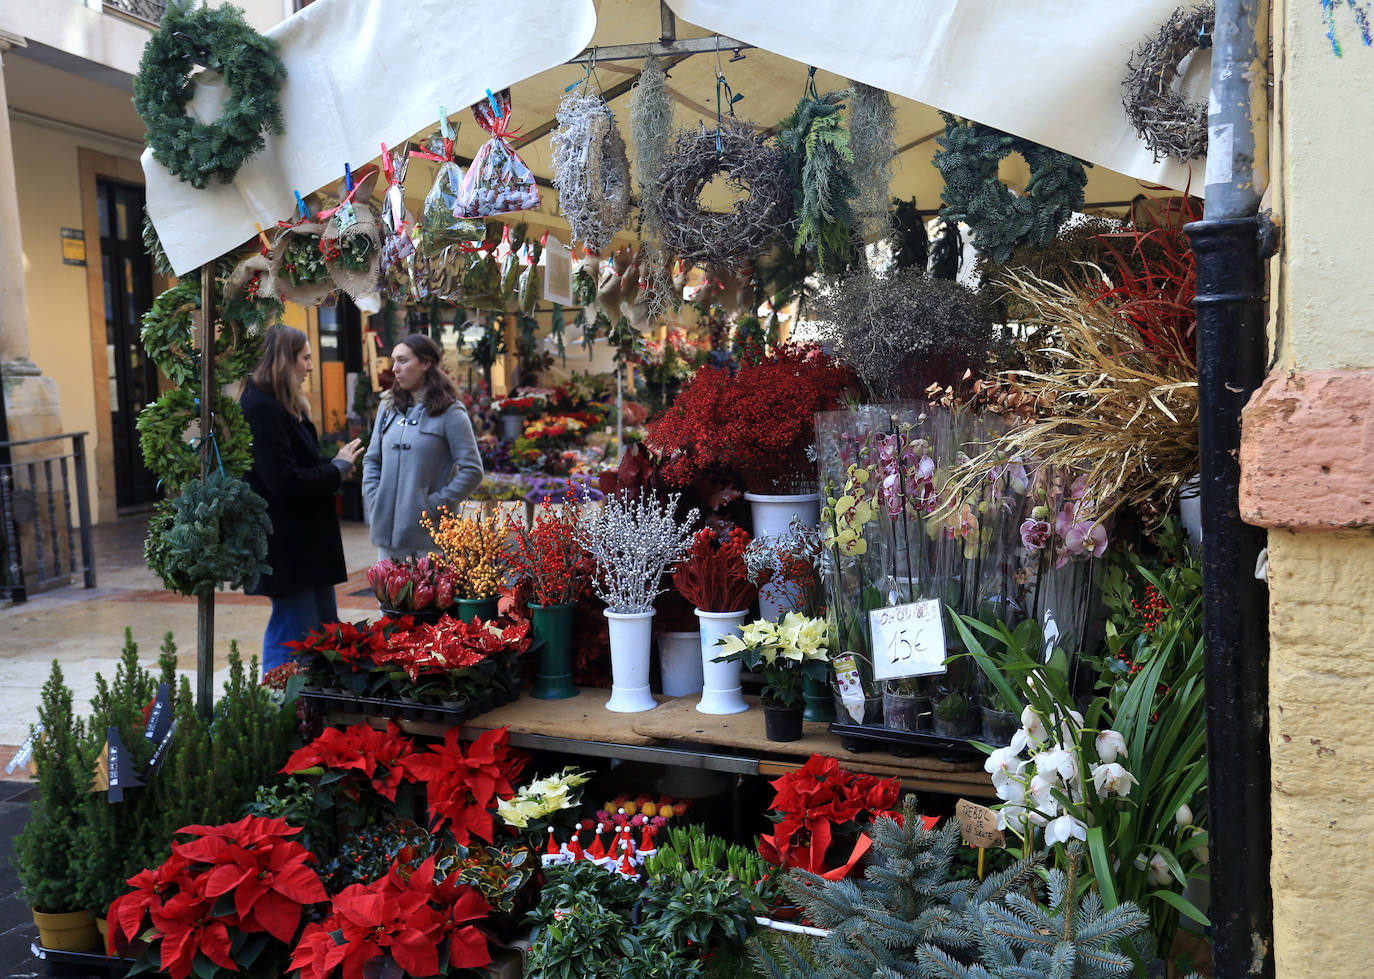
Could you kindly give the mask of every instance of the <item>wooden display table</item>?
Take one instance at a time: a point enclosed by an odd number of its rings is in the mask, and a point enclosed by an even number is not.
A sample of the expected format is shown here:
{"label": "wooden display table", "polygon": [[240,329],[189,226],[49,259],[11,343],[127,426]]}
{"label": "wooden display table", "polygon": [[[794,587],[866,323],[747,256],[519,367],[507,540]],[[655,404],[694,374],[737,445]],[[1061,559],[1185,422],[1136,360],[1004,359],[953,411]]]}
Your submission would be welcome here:
{"label": "wooden display table", "polygon": [[[976,761],[949,764],[930,757],[903,758],[884,751],[847,752],[823,723],[806,722],[801,740],[793,742],[772,742],[764,736],[764,716],[757,697],[745,697],[752,709],[735,715],[709,715],[696,712],[697,696],[672,699],[657,696],[660,705],[651,711],[629,714],[606,711],[609,689],[581,688],[578,696],[561,700],[537,700],[523,694],[518,700],[460,724],[459,736],[469,741],[494,728],[507,726],[513,746],[593,757],[604,757],[770,778],[798,768],[814,753],[837,757],[849,770],[900,779],[907,790],[986,798],[993,796],[990,778]],[[399,720],[402,731],[441,738],[450,726],[430,722]],[[336,712],[329,717],[332,723],[351,723],[363,720],[384,727],[386,718]]]}

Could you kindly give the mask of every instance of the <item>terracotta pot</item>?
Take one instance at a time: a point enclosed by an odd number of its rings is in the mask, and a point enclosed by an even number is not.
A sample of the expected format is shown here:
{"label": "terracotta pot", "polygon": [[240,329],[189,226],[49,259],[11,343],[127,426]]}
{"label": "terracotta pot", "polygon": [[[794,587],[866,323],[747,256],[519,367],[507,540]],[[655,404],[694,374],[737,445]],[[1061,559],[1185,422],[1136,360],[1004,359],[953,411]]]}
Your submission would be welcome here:
{"label": "terracotta pot", "polygon": [[91,911],[80,911],[56,913],[48,913],[32,910],[33,919],[38,928],[40,945],[46,949],[58,951],[85,952],[96,951],[104,947],[97,927],[95,914]]}

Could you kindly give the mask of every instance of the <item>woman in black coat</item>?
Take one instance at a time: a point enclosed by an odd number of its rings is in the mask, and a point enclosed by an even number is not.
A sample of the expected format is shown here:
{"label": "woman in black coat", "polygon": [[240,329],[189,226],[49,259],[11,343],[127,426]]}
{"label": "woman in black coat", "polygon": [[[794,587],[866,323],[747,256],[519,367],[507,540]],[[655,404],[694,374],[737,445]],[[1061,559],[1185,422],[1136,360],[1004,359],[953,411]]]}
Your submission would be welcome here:
{"label": "woman in black coat", "polygon": [[314,364],[306,334],[288,326],[274,326],[265,331],[263,358],[246,383],[239,402],[253,437],[253,465],[246,478],[251,488],[266,501],[271,522],[267,559],[272,573],[263,575],[250,593],[269,596],[273,607],[264,638],[262,660],[264,672],[291,660],[291,650],[284,645],[338,618],[334,584],[345,580],[347,575],[334,495],[363,449],[359,438],[342,447],[330,463],[319,457],[317,436],[301,386]]}

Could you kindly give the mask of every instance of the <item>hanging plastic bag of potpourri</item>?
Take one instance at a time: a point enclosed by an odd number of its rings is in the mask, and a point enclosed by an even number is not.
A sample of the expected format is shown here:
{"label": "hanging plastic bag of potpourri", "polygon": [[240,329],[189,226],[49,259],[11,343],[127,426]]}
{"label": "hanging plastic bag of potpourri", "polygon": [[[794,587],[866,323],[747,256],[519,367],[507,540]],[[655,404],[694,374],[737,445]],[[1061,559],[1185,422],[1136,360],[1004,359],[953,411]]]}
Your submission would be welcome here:
{"label": "hanging plastic bag of potpourri", "polygon": [[426,196],[420,220],[419,248],[430,258],[439,257],[446,247],[455,246],[471,248],[473,243],[482,239],[485,230],[482,222],[465,220],[458,214],[457,203],[464,175],[454,156],[454,141],[457,130],[450,129],[446,119],[441,119],[441,131],[428,139],[428,151],[410,151],[409,157],[437,162],[438,166],[434,181]]}
{"label": "hanging plastic bag of potpourri", "polygon": [[534,176],[507,141],[507,136],[516,134],[510,128],[511,108],[510,93],[507,89],[473,106],[473,113],[479,125],[493,137],[478,150],[461,185],[453,211],[455,216],[470,218],[485,217],[538,208],[541,200]]}

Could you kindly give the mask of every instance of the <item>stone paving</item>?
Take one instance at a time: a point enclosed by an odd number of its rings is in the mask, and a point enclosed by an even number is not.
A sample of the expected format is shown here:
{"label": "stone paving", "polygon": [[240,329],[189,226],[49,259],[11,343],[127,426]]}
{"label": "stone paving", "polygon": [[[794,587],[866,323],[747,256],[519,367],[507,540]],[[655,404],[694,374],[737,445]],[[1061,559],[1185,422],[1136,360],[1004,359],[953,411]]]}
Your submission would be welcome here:
{"label": "stone paving", "polygon": [[[166,592],[144,562],[142,552],[148,514],[125,517],[93,528],[98,587],[88,590],[77,584],[39,593],[25,602],[0,607],[0,747],[0,772],[35,720],[42,688],[54,659],[59,660],[79,711],[88,709],[98,671],[111,678],[121,650],[126,626],[139,646],[140,661],[154,667],[165,632],[172,631],[178,650],[179,668],[195,680],[197,600]],[[215,605],[215,690],[221,689],[230,641],[235,639],[244,657],[261,654],[261,639],[270,610],[269,600],[236,592],[218,592]],[[342,526],[349,580],[336,588],[341,619],[354,621],[377,614],[377,606],[363,575],[376,556],[363,523],[343,522]]]}

